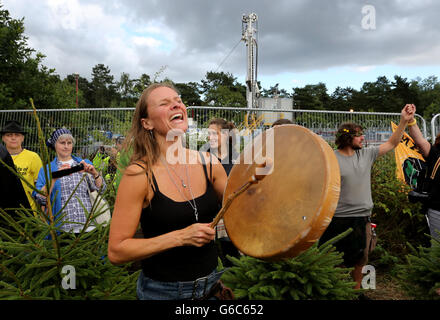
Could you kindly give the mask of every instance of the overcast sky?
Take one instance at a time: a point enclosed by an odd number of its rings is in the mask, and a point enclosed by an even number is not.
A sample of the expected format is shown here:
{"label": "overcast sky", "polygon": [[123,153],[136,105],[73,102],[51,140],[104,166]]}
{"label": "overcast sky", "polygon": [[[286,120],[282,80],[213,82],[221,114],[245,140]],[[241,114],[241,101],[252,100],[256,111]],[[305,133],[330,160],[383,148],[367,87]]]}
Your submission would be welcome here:
{"label": "overcast sky", "polygon": [[43,64],[54,69],[63,78],[68,74],[77,72],[90,79],[91,71],[96,64],[102,63],[109,67],[117,81],[123,71],[135,78],[144,72],[152,76],[164,67],[161,78],[167,77],[176,82],[198,82],[203,79],[207,71],[222,71],[231,73],[243,84],[247,68],[245,43],[240,41],[242,34],[242,15],[254,12],[258,17],[258,78],[266,89],[278,83],[289,92],[295,87],[324,82],[331,93],[336,86],[359,88],[366,81],[375,81],[378,76],[384,75],[391,79],[397,74],[410,80],[419,77],[437,76],[440,71],[440,25],[437,20],[440,13],[440,1],[431,0],[344,0],[102,0],[0,0],[13,18],[24,18],[25,30],[29,46],[46,55]]}

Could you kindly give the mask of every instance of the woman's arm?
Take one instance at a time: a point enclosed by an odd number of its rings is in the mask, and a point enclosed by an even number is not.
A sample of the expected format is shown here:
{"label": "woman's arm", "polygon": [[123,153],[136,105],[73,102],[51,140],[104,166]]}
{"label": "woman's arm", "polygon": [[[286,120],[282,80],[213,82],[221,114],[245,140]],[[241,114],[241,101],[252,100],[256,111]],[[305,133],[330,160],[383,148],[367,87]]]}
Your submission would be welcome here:
{"label": "woman's arm", "polygon": [[[425,158],[428,156],[431,148],[431,144],[425,139],[419,127],[418,127],[416,119],[413,117],[410,121],[408,126],[409,128],[409,135],[413,138],[414,142],[421,153]],[[413,109],[415,115],[416,108],[413,104],[411,105]]]}
{"label": "woman's arm", "polygon": [[[47,185],[45,172],[44,167],[41,167],[39,173],[38,172],[38,177],[35,183],[35,187],[39,190],[46,194],[50,195],[54,187],[55,183],[58,179],[52,179],[51,184],[51,188],[48,194],[47,191]],[[41,206],[44,212],[47,205],[47,197],[35,191],[32,192],[33,196],[37,203]],[[51,170],[51,166],[47,166],[47,170]]]}
{"label": "woman's arm", "polygon": [[153,193],[144,170],[135,165],[130,165],[125,171],[119,186],[111,222],[108,247],[108,257],[112,264],[120,264],[128,262],[147,258],[156,254],[177,246],[191,245],[200,247],[214,239],[214,230],[207,224],[202,224],[198,223],[191,225],[186,228],[170,232],[156,237],[145,239],[133,238],[139,224],[142,208],[151,200]]}
{"label": "woman's arm", "polygon": [[431,144],[424,138],[422,133],[417,124],[416,122],[415,124],[409,127],[409,133],[412,138],[413,138],[416,145],[420,152],[423,156],[425,158],[428,156],[431,148]]}
{"label": "woman's arm", "polygon": [[408,104],[402,109],[401,114],[400,121],[398,126],[389,139],[384,143],[379,146],[379,156],[381,156],[396,148],[402,138],[404,132],[407,125],[408,121],[413,118],[414,115],[411,107],[410,109]]}

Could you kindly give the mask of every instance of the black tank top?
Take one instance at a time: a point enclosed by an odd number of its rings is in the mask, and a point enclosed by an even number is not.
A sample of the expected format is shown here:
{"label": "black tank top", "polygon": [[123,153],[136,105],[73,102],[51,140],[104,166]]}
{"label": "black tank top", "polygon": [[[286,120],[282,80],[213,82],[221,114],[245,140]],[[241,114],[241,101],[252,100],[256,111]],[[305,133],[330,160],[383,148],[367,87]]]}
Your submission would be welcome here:
{"label": "black tank top", "polygon": [[[218,259],[217,247],[213,241],[201,247],[189,246],[176,247],[142,260],[141,264],[143,272],[149,278],[160,281],[190,281],[207,275],[215,269],[217,265]],[[149,206],[142,210],[140,221],[143,233],[145,238],[155,237],[175,230],[182,229],[196,222],[193,208],[187,201],[181,202],[174,201],[161,193],[158,187],[156,179],[153,174],[153,181],[155,189],[154,194]],[[206,167],[203,156],[201,154],[203,169],[205,174],[207,187],[204,194],[194,199],[198,210],[198,223],[211,223],[218,211],[218,199],[211,182],[208,177]]]}

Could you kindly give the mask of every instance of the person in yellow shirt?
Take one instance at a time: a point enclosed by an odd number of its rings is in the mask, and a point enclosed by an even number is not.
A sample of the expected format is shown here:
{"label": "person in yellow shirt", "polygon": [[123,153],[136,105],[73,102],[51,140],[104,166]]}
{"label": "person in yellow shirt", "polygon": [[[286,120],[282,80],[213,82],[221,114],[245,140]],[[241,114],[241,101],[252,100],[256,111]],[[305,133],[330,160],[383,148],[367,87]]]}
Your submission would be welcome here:
{"label": "person in yellow shirt", "polygon": [[[37,180],[39,171],[42,166],[42,161],[38,154],[23,148],[22,145],[26,133],[21,125],[18,121],[12,120],[7,122],[0,132],[5,146],[12,158],[15,166],[18,173],[22,175],[26,181],[35,187],[35,181]],[[31,195],[33,190],[23,181],[21,181],[30,205],[33,210],[37,210],[37,206]]]}

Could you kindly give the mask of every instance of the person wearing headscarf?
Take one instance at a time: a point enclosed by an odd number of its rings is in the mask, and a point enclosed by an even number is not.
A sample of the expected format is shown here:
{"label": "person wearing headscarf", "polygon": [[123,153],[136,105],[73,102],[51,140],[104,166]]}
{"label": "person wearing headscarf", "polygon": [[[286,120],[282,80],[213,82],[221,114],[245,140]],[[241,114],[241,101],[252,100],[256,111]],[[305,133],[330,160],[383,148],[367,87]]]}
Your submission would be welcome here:
{"label": "person wearing headscarf", "polygon": [[[57,179],[52,179],[50,194],[50,200],[54,217],[57,218],[61,215],[64,215],[63,219],[58,224],[61,230],[67,232],[80,233],[86,222],[86,211],[90,212],[92,208],[89,193],[96,190],[101,190],[101,193],[106,189],[106,184],[100,173],[96,169],[90,160],[81,158],[72,154],[75,139],[67,128],[61,128],[54,131],[47,143],[49,147],[55,150],[56,156],[52,162],[47,166],[47,170],[53,172],[67,169],[81,164],[84,166],[83,170],[62,177]],[[36,188],[43,191],[47,190],[47,183],[44,168],[42,168],[39,173]],[[47,199],[41,194],[34,192],[34,196],[38,202],[43,208],[47,207]],[[92,222],[86,229],[86,232],[93,230],[95,227]],[[82,178],[84,173],[86,173],[85,179]],[[64,207],[63,213],[60,211]]]}

